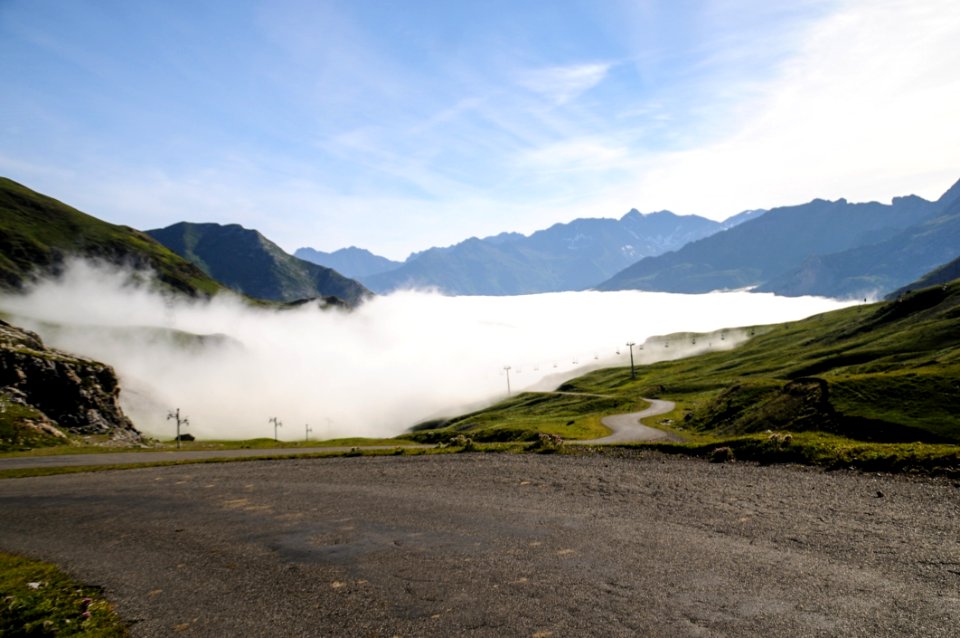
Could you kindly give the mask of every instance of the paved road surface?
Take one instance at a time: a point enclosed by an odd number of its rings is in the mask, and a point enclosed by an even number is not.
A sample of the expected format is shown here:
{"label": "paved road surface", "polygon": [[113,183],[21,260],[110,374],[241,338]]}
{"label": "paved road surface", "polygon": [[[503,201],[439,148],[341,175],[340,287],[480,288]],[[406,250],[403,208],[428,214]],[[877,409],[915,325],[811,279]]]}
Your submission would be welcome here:
{"label": "paved road surface", "polygon": [[903,479],[790,467],[759,467],[741,463],[721,465],[644,451],[631,458],[595,456],[585,447],[579,456],[484,454],[312,459],[178,466],[0,481],[0,548],[54,561],[87,583],[102,585],[123,616],[134,621],[133,636],[538,636],[794,637],[799,636],[954,637],[960,622],[960,488],[948,481]]}

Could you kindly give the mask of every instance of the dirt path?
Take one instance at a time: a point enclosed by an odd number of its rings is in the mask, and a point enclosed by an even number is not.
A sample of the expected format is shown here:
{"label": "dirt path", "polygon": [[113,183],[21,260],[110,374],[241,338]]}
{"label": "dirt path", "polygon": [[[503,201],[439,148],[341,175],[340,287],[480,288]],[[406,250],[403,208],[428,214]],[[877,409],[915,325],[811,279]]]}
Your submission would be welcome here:
{"label": "dirt path", "polygon": [[595,444],[656,441],[663,440],[680,441],[684,439],[674,434],[644,425],[640,423],[641,419],[671,412],[675,407],[675,403],[670,401],[654,399],[643,399],[651,404],[643,411],[632,413],[606,416],[601,419],[601,423],[613,430],[612,434],[598,439],[578,441],[570,441],[570,443],[585,444]]}
{"label": "dirt path", "polygon": [[136,636],[541,636],[793,637],[798,636],[955,637],[960,618],[960,491],[951,481],[906,479],[799,468],[710,463],[643,451],[627,459],[593,455],[584,447],[580,456],[487,454],[311,459],[196,465],[0,481],[0,548],[56,562],[84,582],[102,585]]}

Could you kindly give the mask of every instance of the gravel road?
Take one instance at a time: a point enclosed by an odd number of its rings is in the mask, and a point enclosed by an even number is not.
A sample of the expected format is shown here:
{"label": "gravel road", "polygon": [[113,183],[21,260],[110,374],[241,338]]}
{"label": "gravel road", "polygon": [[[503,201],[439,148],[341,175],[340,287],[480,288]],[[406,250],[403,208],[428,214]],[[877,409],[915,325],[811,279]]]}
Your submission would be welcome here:
{"label": "gravel road", "polygon": [[[159,451],[115,452],[36,456],[5,457],[0,459],[0,470],[15,469],[117,465],[132,465],[142,463],[189,461],[220,458],[227,459],[255,457],[298,456],[343,453],[352,449],[356,446],[333,446],[327,447],[271,448],[216,450],[169,450]],[[398,446],[363,446],[363,450],[394,449]],[[404,447],[413,448],[432,447],[417,445]]]}
{"label": "gravel road", "polygon": [[735,463],[718,464],[642,451],[621,459],[584,449],[576,456],[484,454],[306,459],[169,467],[0,481],[0,548],[54,561],[85,582],[102,585],[138,636],[538,636],[956,636],[960,622],[960,490],[955,482]]}

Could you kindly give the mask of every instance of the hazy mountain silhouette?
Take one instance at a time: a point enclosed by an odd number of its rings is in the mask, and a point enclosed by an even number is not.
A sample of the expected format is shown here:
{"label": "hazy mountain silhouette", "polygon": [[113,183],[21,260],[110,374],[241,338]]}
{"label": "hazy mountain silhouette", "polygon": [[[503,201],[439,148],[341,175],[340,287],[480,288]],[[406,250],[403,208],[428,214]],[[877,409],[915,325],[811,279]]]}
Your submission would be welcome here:
{"label": "hazy mountain silhouette", "polygon": [[927,230],[919,227],[941,214],[956,191],[956,186],[935,203],[916,196],[896,197],[891,204],[817,200],[801,205],[777,208],[733,228],[689,244],[674,252],[641,260],[596,287],[601,290],[633,289],[693,293],[758,286],[764,290],[790,295],[807,294],[840,295],[859,294],[865,289],[858,277],[869,279],[874,291],[895,288],[898,269],[909,273],[903,281],[908,281],[929,269],[917,252],[922,253],[939,240]]}
{"label": "hazy mountain silhouette", "polygon": [[757,290],[792,296],[803,295],[815,295],[837,297],[855,297],[881,295],[909,284],[918,278],[960,255],[960,181],[935,202],[939,214],[907,228],[885,241],[830,254],[809,257],[798,267],[761,285]]}
{"label": "hazy mountain silhouette", "polygon": [[[632,210],[620,219],[577,219],[568,223],[559,223],[528,236],[517,233],[505,233],[481,239],[471,238],[450,247],[433,248],[411,255],[402,266],[393,270],[359,278],[362,282],[377,293],[408,287],[433,287],[450,294],[481,295],[503,295],[585,289],[644,257],[677,249],[689,242],[723,230],[727,225],[697,216],[679,216],[667,211],[645,214]],[[740,216],[740,220],[759,215],[764,211],[750,211]],[[739,220],[733,219],[728,225],[735,225]]]}
{"label": "hazy mountain silhouette", "polygon": [[294,253],[295,257],[332,269],[350,278],[356,278],[369,276],[396,269],[402,266],[404,262],[397,262],[375,254],[365,249],[352,246],[331,252],[325,252],[306,247],[299,248]]}
{"label": "hazy mountain silhouette", "polygon": [[945,285],[955,280],[960,279],[960,257],[957,258],[927,273],[918,279],[887,295],[887,299],[895,299],[910,292],[937,285]]}

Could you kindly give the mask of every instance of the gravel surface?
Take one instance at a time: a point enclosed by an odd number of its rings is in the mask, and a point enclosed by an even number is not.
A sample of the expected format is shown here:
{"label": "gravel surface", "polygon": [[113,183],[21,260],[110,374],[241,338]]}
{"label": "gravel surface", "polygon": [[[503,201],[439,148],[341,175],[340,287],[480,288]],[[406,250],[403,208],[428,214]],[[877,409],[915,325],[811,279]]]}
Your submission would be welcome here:
{"label": "gravel surface", "polygon": [[[15,469],[115,465],[131,465],[145,463],[188,461],[219,458],[227,459],[253,457],[313,455],[343,453],[355,448],[357,446],[333,446],[327,447],[271,448],[216,450],[176,450],[153,451],[89,453],[42,456],[21,456],[0,458],[0,470]],[[399,446],[363,446],[363,450],[394,449]],[[420,448],[433,446],[413,445],[406,448]]]}
{"label": "gravel surface", "polygon": [[576,456],[484,454],[308,459],[169,467],[0,481],[0,548],[54,561],[85,582],[102,585],[138,636],[751,636],[957,636],[960,619],[960,491],[955,482],[743,464],[717,464],[643,451],[626,458],[592,455],[587,448]]}

